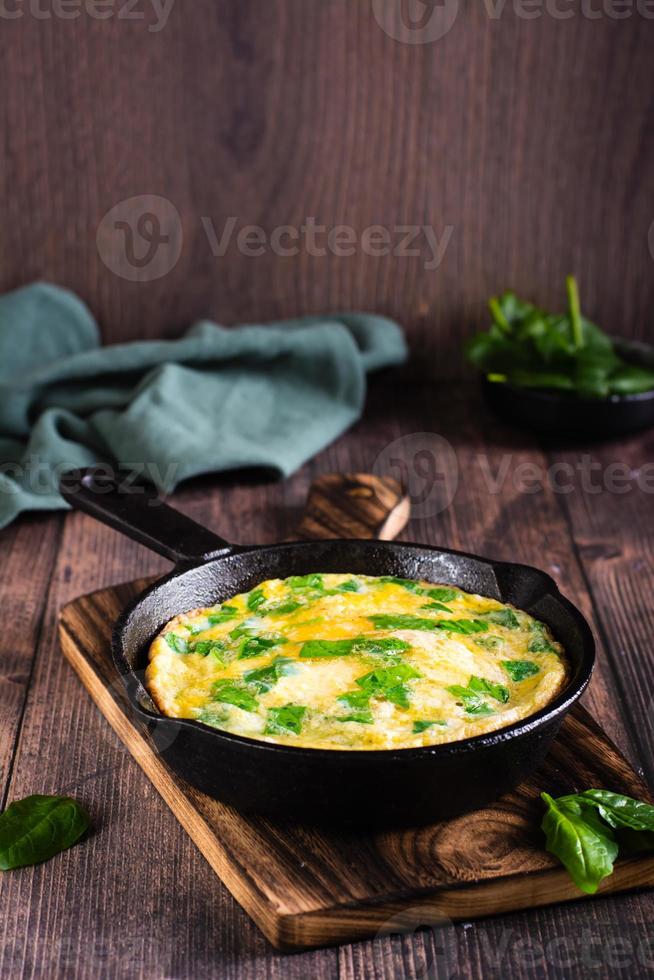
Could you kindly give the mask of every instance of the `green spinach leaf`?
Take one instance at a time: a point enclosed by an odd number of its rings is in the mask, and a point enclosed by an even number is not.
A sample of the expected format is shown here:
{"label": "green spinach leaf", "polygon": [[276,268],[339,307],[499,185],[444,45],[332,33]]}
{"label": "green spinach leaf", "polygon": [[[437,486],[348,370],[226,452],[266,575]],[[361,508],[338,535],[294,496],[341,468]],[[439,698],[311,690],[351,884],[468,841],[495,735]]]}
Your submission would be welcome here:
{"label": "green spinach leaf", "polygon": [[485,716],[493,714],[493,710],[480,695],[469,687],[461,685],[451,685],[445,689],[453,695],[468,714],[479,716]]}
{"label": "green spinach leaf", "polygon": [[257,699],[253,695],[241,681],[221,680],[215,682],[212,686],[212,694],[213,700],[222,703],[230,704],[249,712],[256,712],[258,705]]}
{"label": "green spinach leaf", "polygon": [[291,576],[284,581],[290,589],[294,591],[318,590],[319,591],[324,590],[324,582],[322,574],[310,574],[302,576]]}
{"label": "green spinach leaf", "polygon": [[520,299],[510,291],[489,301],[492,323],[488,331],[471,339],[466,348],[467,358],[485,373],[490,381],[524,387],[551,388],[575,392],[584,397],[605,398],[609,395],[650,391],[654,386],[654,372],[647,366],[628,364],[617,352],[612,340],[594,324],[582,316],[577,285],[574,277],[568,276],[566,280],[568,307],[565,314],[550,313]]}
{"label": "green spinach leaf", "polygon": [[248,594],[246,604],[249,611],[256,611],[265,603],[266,599],[265,594],[261,588],[256,588]]}
{"label": "green spinach leaf", "polygon": [[531,653],[556,652],[555,649],[543,635],[536,635],[529,641],[528,650]]}
{"label": "green spinach leaf", "polygon": [[447,721],[437,720],[417,720],[414,721],[412,730],[415,735],[423,732],[436,725],[438,726],[447,727]]}
{"label": "green spinach leaf", "polygon": [[264,693],[271,689],[282,676],[286,676],[290,674],[295,673],[297,669],[292,659],[281,657],[276,657],[269,665],[248,671],[244,673],[243,678],[245,682],[253,687],[259,694]]}
{"label": "green spinach leaf", "polygon": [[[450,602],[457,598],[460,594],[458,590],[448,587],[443,586],[429,587],[425,588],[418,581],[391,576],[382,576],[378,579],[381,583],[397,585],[413,593],[427,597],[431,599],[436,603],[445,603]],[[439,608],[435,605],[431,607],[426,606],[422,608]],[[449,612],[449,608],[443,607]]]}
{"label": "green spinach leaf", "polygon": [[265,730],[265,734],[287,734],[289,733],[299,735],[302,730],[303,720],[307,709],[305,706],[290,704],[280,707],[269,708]]}
{"label": "green spinach leaf", "polygon": [[437,628],[450,632],[465,635],[469,635],[488,631],[488,623],[482,620],[454,619],[449,620],[441,620],[437,621]]}
{"label": "green spinach leaf", "polygon": [[412,648],[410,644],[398,637],[379,638],[373,637],[360,637],[354,640],[353,648],[353,652],[366,654],[372,656],[386,656],[403,653]]}
{"label": "green spinach leaf", "polygon": [[241,637],[238,648],[238,659],[246,659],[259,656],[269,650],[277,646],[287,643],[287,639],[281,636],[249,636],[245,635]]}
{"label": "green spinach leaf", "polygon": [[259,615],[270,616],[289,614],[293,612],[299,608],[303,607],[303,603],[297,600],[290,599],[270,606],[260,606],[258,610]]}
{"label": "green spinach leaf", "polygon": [[492,650],[496,649],[503,644],[504,641],[501,638],[494,635],[490,635],[486,637],[479,637],[475,639],[475,643],[482,648]]}
{"label": "green spinach leaf", "polygon": [[397,629],[434,630],[438,628],[439,622],[435,620],[406,614],[376,614],[368,617],[376,629],[392,630]]}
{"label": "green spinach leaf", "polygon": [[589,804],[597,809],[604,820],[613,828],[627,828],[640,831],[654,831],[654,806],[650,804],[619,794],[610,791],[597,789],[591,789],[572,797],[561,797],[563,801],[571,799]]}
{"label": "green spinach leaf", "polygon": [[502,703],[508,702],[510,695],[508,689],[502,685],[477,676],[471,676],[468,686],[470,690],[480,694],[487,694],[494,699]]}
{"label": "green spinach leaf", "polygon": [[469,634],[486,631],[488,627],[487,623],[481,620],[454,619],[446,620],[442,619],[438,620],[415,616],[408,614],[376,614],[368,617],[376,629],[396,630],[403,629],[408,629],[429,631],[440,629],[454,633]]}
{"label": "green spinach leaf", "polygon": [[422,594],[425,592],[419,582],[413,580],[392,576],[380,576],[378,580],[380,583],[396,585],[414,593]]}
{"label": "green spinach leaf", "polygon": [[534,662],[525,660],[505,660],[500,662],[504,669],[514,682],[518,682],[535,675],[539,672],[540,668]]}
{"label": "green spinach leaf", "polygon": [[168,645],[173,651],[179,654],[187,654],[189,651],[189,644],[187,639],[171,632],[166,632],[165,638]]}
{"label": "green spinach leaf", "polygon": [[519,621],[513,610],[508,609],[494,610],[483,614],[485,619],[494,625],[498,625],[507,629],[514,630],[521,628]]}
{"label": "green spinach leaf", "polygon": [[318,639],[304,642],[300,650],[299,656],[305,659],[328,658],[344,656],[348,655],[352,652],[355,641],[354,639],[330,640],[324,640]]}
{"label": "green spinach leaf", "polygon": [[0,816],[0,870],[4,871],[40,863],[67,849],[77,842],[90,826],[90,819],[85,809],[76,801],[68,797],[41,795],[33,795],[10,804]]}
{"label": "green spinach leaf", "polygon": [[589,894],[596,892],[600,882],[612,872],[615,859],[618,853],[618,845],[612,830],[589,808],[585,808],[572,797],[555,799],[545,792],[540,795],[548,807],[541,825],[546,837],[546,849],[563,863],[578,888]]}
{"label": "green spinach leaf", "polygon": [[409,707],[409,692],[404,682],[421,676],[420,672],[408,664],[401,663],[383,667],[379,667],[356,679],[356,683],[361,687],[368,697],[380,697],[405,709]]}
{"label": "green spinach leaf", "polygon": [[241,623],[229,632],[229,638],[232,640],[237,640],[244,636],[250,637],[258,635],[259,629],[258,621],[251,618]]}
{"label": "green spinach leaf", "polygon": [[418,670],[408,664],[401,664],[377,668],[356,679],[356,683],[365,690],[374,693],[389,690],[406,681],[417,678],[422,676]]}
{"label": "green spinach leaf", "polygon": [[337,720],[343,722],[349,721],[364,724],[374,724],[374,718],[370,706],[371,693],[365,691],[347,693],[337,698],[338,703],[343,705],[350,710],[346,715],[338,717]]}
{"label": "green spinach leaf", "polygon": [[228,605],[224,605],[218,610],[208,614],[208,622],[212,625],[217,625],[230,620],[234,618],[238,615],[238,611],[236,607]]}
{"label": "green spinach leaf", "polygon": [[205,640],[203,641],[197,641],[191,644],[189,648],[189,652],[205,657],[210,655],[223,664],[227,662],[226,651],[226,646],[223,641],[215,640]]}
{"label": "green spinach leaf", "polygon": [[439,602],[448,603],[453,601],[460,596],[460,591],[454,588],[443,586],[436,586],[438,587],[429,588],[424,591],[424,594],[428,597]]}

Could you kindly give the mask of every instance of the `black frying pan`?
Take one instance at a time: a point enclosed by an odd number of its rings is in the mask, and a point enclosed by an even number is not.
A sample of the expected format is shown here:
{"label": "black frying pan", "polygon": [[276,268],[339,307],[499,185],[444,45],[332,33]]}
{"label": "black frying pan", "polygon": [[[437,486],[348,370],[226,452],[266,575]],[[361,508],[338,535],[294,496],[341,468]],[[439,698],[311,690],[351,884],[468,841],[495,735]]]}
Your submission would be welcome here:
{"label": "black frying pan", "polygon": [[[113,632],[113,656],[136,716],[148,726],[158,752],[175,772],[204,792],[243,811],[270,815],[287,820],[336,824],[392,826],[409,825],[450,817],[482,806],[513,788],[540,763],[566,714],[585,689],[595,663],[594,639],[584,617],[560,592],[550,576],[531,567],[423,545],[363,540],[326,540],[237,548],[160,501],[154,506],[147,492],[121,492],[114,480],[90,470],[65,475],[60,489],[66,501],[175,562],[175,570],[148,589],[124,611]],[[564,691],[550,704],[527,719],[493,733],[434,747],[365,751],[308,749],[271,744],[213,729],[197,721],[164,717],[157,711],[142,682],[149,643],[166,622],[179,613],[223,601],[268,579],[313,572],[336,572],[397,576],[449,584],[517,606],[546,623],[567,651],[572,673]]]}

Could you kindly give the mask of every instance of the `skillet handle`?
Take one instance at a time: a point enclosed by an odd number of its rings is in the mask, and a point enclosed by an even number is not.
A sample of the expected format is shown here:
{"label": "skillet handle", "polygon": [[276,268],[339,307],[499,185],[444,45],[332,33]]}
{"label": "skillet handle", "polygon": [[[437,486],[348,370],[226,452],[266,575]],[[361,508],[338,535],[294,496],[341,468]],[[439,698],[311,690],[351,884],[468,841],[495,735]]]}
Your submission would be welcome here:
{"label": "skillet handle", "polygon": [[59,490],[63,498],[73,507],[86,513],[174,562],[197,563],[230,551],[232,546],[219,536],[163,502],[153,488],[129,482],[129,475],[108,467],[99,466],[65,472],[60,479]]}

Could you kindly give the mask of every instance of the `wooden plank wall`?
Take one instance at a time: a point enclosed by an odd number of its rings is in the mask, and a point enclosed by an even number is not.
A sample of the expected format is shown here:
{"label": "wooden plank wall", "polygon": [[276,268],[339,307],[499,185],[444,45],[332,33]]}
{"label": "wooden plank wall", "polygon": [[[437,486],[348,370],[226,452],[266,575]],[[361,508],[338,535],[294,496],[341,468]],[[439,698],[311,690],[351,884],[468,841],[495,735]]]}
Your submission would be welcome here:
{"label": "wooden plank wall", "polygon": [[[35,17],[35,0],[6,0],[20,16],[3,20],[0,35],[4,153],[0,191],[5,210],[0,228],[0,289],[44,276],[79,291],[99,316],[106,341],[177,334],[192,319],[207,315],[227,324],[345,308],[370,308],[396,316],[407,326],[421,368],[440,375],[460,372],[460,338],[483,320],[487,295],[510,285],[554,307],[562,302],[564,274],[574,270],[580,277],[585,308],[613,331],[643,338],[650,332],[654,290],[648,232],[654,217],[654,136],[652,101],[654,23],[632,6],[599,0],[557,0],[566,18],[555,17],[553,0],[522,8],[519,0],[444,0],[265,0],[171,0],[167,21],[150,0],[114,0],[102,21],[68,4],[69,19]],[[95,238],[104,215],[121,201],[138,195],[162,195],[176,210],[171,243],[140,271],[125,261],[125,230],[101,227],[101,253],[119,275],[100,260]],[[268,241],[259,256],[243,254],[234,241],[239,228],[254,223],[268,235],[284,224],[299,228],[311,218],[328,228],[346,224],[358,238],[353,255],[310,255],[304,242],[295,258],[276,254]],[[449,33],[430,43],[405,43],[390,36],[379,11],[402,7],[422,14],[428,32],[431,17],[459,11]],[[365,254],[360,237],[372,225],[382,225],[399,246],[399,225],[429,226],[444,251],[437,269],[424,232],[415,239],[416,256]],[[219,238],[230,215],[236,220],[234,236],[222,256],[213,256],[202,218]],[[133,225],[144,209],[160,218],[164,235],[169,206],[150,202],[128,213]],[[165,268],[179,241],[182,253],[171,271],[154,280],[150,275]],[[147,257],[149,241],[134,236],[135,259]],[[46,13],[57,0],[37,0]]]}

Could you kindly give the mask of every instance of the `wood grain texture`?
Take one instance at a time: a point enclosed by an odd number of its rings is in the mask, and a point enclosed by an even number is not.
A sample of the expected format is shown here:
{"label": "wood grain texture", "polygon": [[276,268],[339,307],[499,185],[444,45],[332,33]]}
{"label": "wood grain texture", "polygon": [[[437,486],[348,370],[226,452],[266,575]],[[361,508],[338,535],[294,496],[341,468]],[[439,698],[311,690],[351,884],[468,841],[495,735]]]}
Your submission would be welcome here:
{"label": "wood grain texture", "polygon": [[[372,834],[337,833],[304,826],[288,827],[263,818],[247,817],[188,786],[160,761],[143,727],[131,713],[118,681],[110,652],[111,628],[127,601],[134,599],[145,585],[139,582],[99,591],[74,601],[63,608],[60,623],[62,650],[99,708],[224,883],[273,944],[284,951],[341,943],[377,935],[406,909],[419,910],[425,922],[474,918],[582,898],[564,869],[544,851],[539,826],[542,817],[539,790],[557,796],[586,786],[609,787],[636,798],[651,799],[646,786],[581,707],[566,721],[544,765],[529,780],[491,806],[450,821],[410,830]],[[615,873],[602,885],[603,894],[654,884],[654,857],[647,855],[617,863]]]}
{"label": "wood grain texture", "polygon": [[[563,305],[563,275],[577,271],[586,310],[616,332],[647,337],[654,292],[648,230],[654,216],[654,132],[651,100],[653,23],[634,12],[622,19],[583,17],[579,4],[561,4],[569,20],[529,10],[529,20],[516,14],[514,4],[460,3],[457,20],[448,34],[432,44],[401,44],[383,31],[369,2],[285,0],[177,0],[161,31],[149,2],[138,0],[129,18],[117,15],[126,0],[116,0],[114,17],[36,18],[19,0],[25,16],[1,21],[0,50],[6,82],[1,96],[5,153],[0,188],[6,211],[0,232],[0,285],[6,289],[42,276],[76,289],[97,312],[106,340],[175,335],[188,322],[206,314],[225,324],[345,308],[375,309],[398,317],[409,329],[419,369],[443,376],[460,369],[460,337],[485,319],[485,300],[493,292],[511,285],[544,304]],[[109,270],[99,258],[95,237],[103,216],[118,202],[136,195],[161,195],[177,207],[183,232],[182,256],[169,274],[150,282],[130,282]],[[366,228],[381,224],[399,246],[398,225],[430,226],[440,242],[449,226],[452,234],[437,269],[423,234],[410,245],[418,255],[366,254],[358,244],[353,255],[277,254],[269,247],[254,257],[231,243],[222,256],[213,254],[201,219],[210,221],[218,238],[231,215],[238,229],[259,224],[268,236],[281,225],[302,226],[309,217],[327,228],[349,225],[359,241]],[[120,232],[111,246],[116,256],[125,243]]]}
{"label": "wood grain texture", "polygon": [[[4,622],[0,668],[0,778],[1,808],[4,809],[14,756],[39,639],[47,592],[47,585],[54,565],[62,527],[61,519],[30,518],[9,528],[3,535],[0,569],[0,590]],[[33,571],[26,589],[26,565],[29,561]]]}
{"label": "wood grain texture", "polygon": [[340,537],[393,539],[403,530],[410,516],[410,499],[399,482],[392,477],[364,474],[328,474],[318,478],[310,487],[306,506],[296,535],[303,539],[335,538]]}
{"label": "wood grain texture", "polygon": [[[618,787],[633,797],[647,796],[647,789],[583,713],[568,722],[545,767],[531,782],[490,808],[461,819],[415,831],[364,837],[321,832],[311,828],[288,828],[254,818],[246,818],[185,785],[164,767],[122,697],[109,653],[111,627],[124,605],[139,593],[142,583],[101,591],[65,606],[61,618],[61,638],[64,651],[95,701],[217,873],[275,946],[282,949],[308,948],[376,935],[389,921],[410,906],[422,909],[425,917],[469,918],[580,897],[558,865],[543,853],[538,831],[540,816],[537,786],[555,795],[586,785]],[[311,536],[373,536],[386,528],[388,519],[406,499],[395,481],[362,474],[321,476],[309,489],[307,511],[300,524]],[[628,861],[605,885],[607,892],[654,883],[654,860]]]}
{"label": "wood grain texture", "polygon": [[[651,977],[654,964],[646,949],[654,907],[651,891],[590,902],[571,903],[460,924],[443,935],[435,928],[291,956],[276,954],[225,889],[85,693],[56,646],[56,613],[65,603],[100,586],[163,572],[167,563],[81,514],[67,515],[50,581],[31,682],[25,689],[25,704],[7,790],[9,800],[35,792],[70,792],[89,806],[96,830],[89,840],[44,866],[0,876],[0,976],[131,979],[289,980],[392,980],[427,977],[441,961],[446,939],[445,973],[470,980],[504,978],[563,980],[580,975]],[[648,534],[649,496],[635,488],[629,505],[605,492],[585,496],[578,485],[564,500],[547,486],[536,494],[519,490],[523,464],[548,465],[548,457],[526,436],[486,417],[475,389],[449,385],[388,387],[381,377],[373,383],[365,420],[286,482],[268,484],[255,475],[239,474],[192,481],[175,494],[174,505],[238,543],[271,542],[288,537],[297,525],[311,480],[323,473],[369,471],[388,446],[415,433],[441,433],[454,447],[459,480],[451,502],[440,498],[442,482],[435,483],[435,507],[429,512],[418,503],[425,480],[412,487],[414,517],[402,537],[537,564],[549,571],[600,630],[601,660],[585,703],[638,770],[650,764],[645,737],[647,691],[636,687],[651,669],[651,644],[639,621],[648,597],[631,587],[620,594],[620,619],[590,592],[584,549],[593,547],[603,570],[612,562],[600,554],[629,540],[633,549],[631,579],[647,583],[649,545],[642,552],[638,536]],[[610,447],[616,459],[629,458],[639,465],[652,456],[649,436]],[[29,591],[34,573],[35,544],[26,538],[15,559],[16,573]],[[3,532],[0,542],[3,558],[11,533]],[[615,967],[621,943],[626,967]],[[3,665],[9,648],[0,641]],[[43,529],[61,517],[45,517]],[[443,459],[449,476],[453,463]]]}
{"label": "wood grain texture", "polygon": [[569,523],[585,578],[594,598],[594,616],[601,634],[614,650],[616,683],[622,700],[633,705],[639,722],[634,728],[634,737],[650,783],[654,778],[654,659],[651,654],[651,637],[654,624],[651,596],[654,589],[654,523],[651,518],[654,498],[654,436],[651,432],[641,436],[599,447],[550,451],[550,457],[560,468],[563,485],[574,489],[559,495],[562,508]]}

